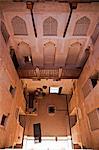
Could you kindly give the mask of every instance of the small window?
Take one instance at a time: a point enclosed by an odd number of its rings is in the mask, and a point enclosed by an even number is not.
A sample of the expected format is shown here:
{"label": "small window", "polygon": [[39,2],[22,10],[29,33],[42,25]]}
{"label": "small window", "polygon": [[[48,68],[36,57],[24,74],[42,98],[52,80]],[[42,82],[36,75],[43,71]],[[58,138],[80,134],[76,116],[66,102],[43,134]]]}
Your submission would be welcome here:
{"label": "small window", "polygon": [[59,92],[59,87],[50,87],[50,93],[54,94],[52,93],[56,94],[54,93],[58,94]]}
{"label": "small window", "polygon": [[16,87],[14,87],[11,85],[9,90],[12,96],[14,96],[15,95]]}
{"label": "small window", "polygon": [[3,114],[1,121],[0,125],[1,124],[3,126],[5,126],[8,116],[7,116]]}
{"label": "small window", "polygon": [[24,56],[24,62],[27,63],[32,63],[32,56]]}
{"label": "small window", "polygon": [[97,79],[91,79],[91,81],[94,89],[94,87],[95,87],[97,83]]}
{"label": "small window", "polygon": [[99,78],[99,73],[98,72],[91,77],[91,81],[93,88],[97,85],[97,82]]}
{"label": "small window", "polygon": [[55,106],[49,106],[48,109],[48,113],[50,114],[54,114],[55,112]]}

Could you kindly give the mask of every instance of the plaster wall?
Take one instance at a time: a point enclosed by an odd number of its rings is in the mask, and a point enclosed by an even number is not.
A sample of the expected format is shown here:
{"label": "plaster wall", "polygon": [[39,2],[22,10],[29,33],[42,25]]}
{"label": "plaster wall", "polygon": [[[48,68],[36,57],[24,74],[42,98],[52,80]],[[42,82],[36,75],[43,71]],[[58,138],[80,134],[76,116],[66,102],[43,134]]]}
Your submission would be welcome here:
{"label": "plaster wall", "polygon": [[[16,144],[16,142],[15,144],[16,139],[14,139],[19,137],[16,137],[16,133],[18,129],[17,127],[19,123],[16,114],[16,108],[19,108],[19,113],[24,113],[25,109],[25,101],[22,90],[22,86],[17,74],[16,70],[15,69],[9,53],[10,39],[9,40],[7,44],[6,45],[0,30],[0,122],[1,124],[2,116],[3,114],[7,116],[7,119],[4,126],[2,125],[0,125],[0,148],[8,147],[12,146]],[[10,86],[11,84],[14,88],[15,86],[15,92],[13,96],[11,94],[9,90],[10,88]],[[0,17],[0,21],[1,23],[1,19]]]}
{"label": "plaster wall", "polygon": [[[90,92],[89,93],[86,97],[84,97],[83,88],[87,80],[93,75],[97,72],[99,72],[99,64],[98,66],[99,58],[99,36],[96,42],[94,46],[93,44],[93,50],[92,50],[89,58],[82,72],[80,77],[76,83],[76,88],[73,92],[73,95],[71,100],[69,104],[69,110],[71,115],[73,114],[75,109],[76,109],[75,115],[76,113],[77,117],[77,121],[79,124],[79,131],[78,130],[75,124],[74,128],[73,126],[72,132],[73,138],[74,143],[79,143],[79,140],[74,136],[76,132],[79,132],[79,133],[81,141],[81,145],[87,148],[90,148],[99,149],[99,129],[93,130],[92,132],[91,128],[90,123],[88,116],[88,112],[89,113],[96,109],[97,108],[99,108],[99,81],[98,79],[97,84],[94,88],[91,86],[92,87]],[[93,119],[93,123],[95,124],[98,123],[94,120]]]}

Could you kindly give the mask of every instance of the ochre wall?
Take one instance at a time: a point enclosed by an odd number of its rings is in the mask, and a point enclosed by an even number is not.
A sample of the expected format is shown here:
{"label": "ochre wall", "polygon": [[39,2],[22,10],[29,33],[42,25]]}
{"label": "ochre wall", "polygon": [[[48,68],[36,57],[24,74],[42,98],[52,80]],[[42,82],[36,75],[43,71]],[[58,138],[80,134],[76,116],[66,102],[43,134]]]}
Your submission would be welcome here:
{"label": "ochre wall", "polygon": [[[82,72],[80,77],[76,83],[76,88],[73,92],[73,95],[71,100],[69,104],[69,109],[70,115],[75,114],[77,115],[77,122],[75,126],[73,126],[71,130],[72,130],[73,143],[75,144],[77,143],[87,148],[95,148],[99,149],[99,129],[92,131],[90,126],[90,122],[87,114],[91,112],[97,108],[99,108],[99,80],[94,88],[92,86],[92,88],[88,95],[84,98],[83,90],[82,90],[85,83],[86,83],[87,79],[91,77],[96,72],[98,72],[99,74],[99,36],[96,42],[94,46],[93,44],[93,50],[92,50],[89,58]],[[96,122],[97,121],[93,121],[95,125]],[[87,88],[86,90],[88,90]]]}
{"label": "ochre wall", "polygon": [[[17,140],[18,136],[16,136],[17,133],[19,129],[18,126],[20,126],[18,121],[15,116],[16,110],[16,108],[19,108],[19,113],[24,113],[25,109],[25,101],[22,90],[22,86],[17,74],[16,70],[15,70],[14,66],[10,57],[9,50],[10,42],[10,38],[9,40],[7,44],[6,45],[0,30],[0,121],[1,123],[2,115],[4,114],[8,116],[8,118],[5,126],[0,125],[0,148],[7,147],[15,145]],[[15,95],[13,97],[9,91],[10,85],[16,87]]]}

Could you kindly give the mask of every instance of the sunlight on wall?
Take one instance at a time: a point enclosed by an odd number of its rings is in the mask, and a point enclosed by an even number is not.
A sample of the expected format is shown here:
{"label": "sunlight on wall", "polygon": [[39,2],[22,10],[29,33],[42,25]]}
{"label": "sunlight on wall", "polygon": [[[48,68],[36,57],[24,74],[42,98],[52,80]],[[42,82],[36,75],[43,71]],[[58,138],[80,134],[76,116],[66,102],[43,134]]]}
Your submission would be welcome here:
{"label": "sunlight on wall", "polygon": [[41,143],[35,143],[34,141],[34,137],[29,137],[25,136],[24,139],[23,145],[23,149],[25,150],[29,149],[27,150],[72,150],[72,145],[71,138],[70,136],[66,137],[57,137],[57,141],[56,142],[55,137],[42,137],[42,139]]}

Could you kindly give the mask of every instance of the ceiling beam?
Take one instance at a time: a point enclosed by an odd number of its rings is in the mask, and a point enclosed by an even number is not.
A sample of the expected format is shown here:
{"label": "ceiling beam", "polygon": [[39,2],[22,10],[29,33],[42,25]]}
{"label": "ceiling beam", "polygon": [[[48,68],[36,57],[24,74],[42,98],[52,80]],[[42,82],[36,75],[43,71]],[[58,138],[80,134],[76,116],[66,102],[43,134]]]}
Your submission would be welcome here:
{"label": "ceiling beam", "polygon": [[33,9],[34,3],[30,1],[27,1],[26,3],[27,7],[30,11],[32,20],[33,27],[35,36],[37,39],[37,32],[34,19],[33,13]]}
{"label": "ceiling beam", "polygon": [[64,32],[63,36],[64,38],[68,29],[71,18],[73,10],[74,9],[78,8],[77,7],[77,3],[69,3],[70,7],[70,11],[68,19]]}

